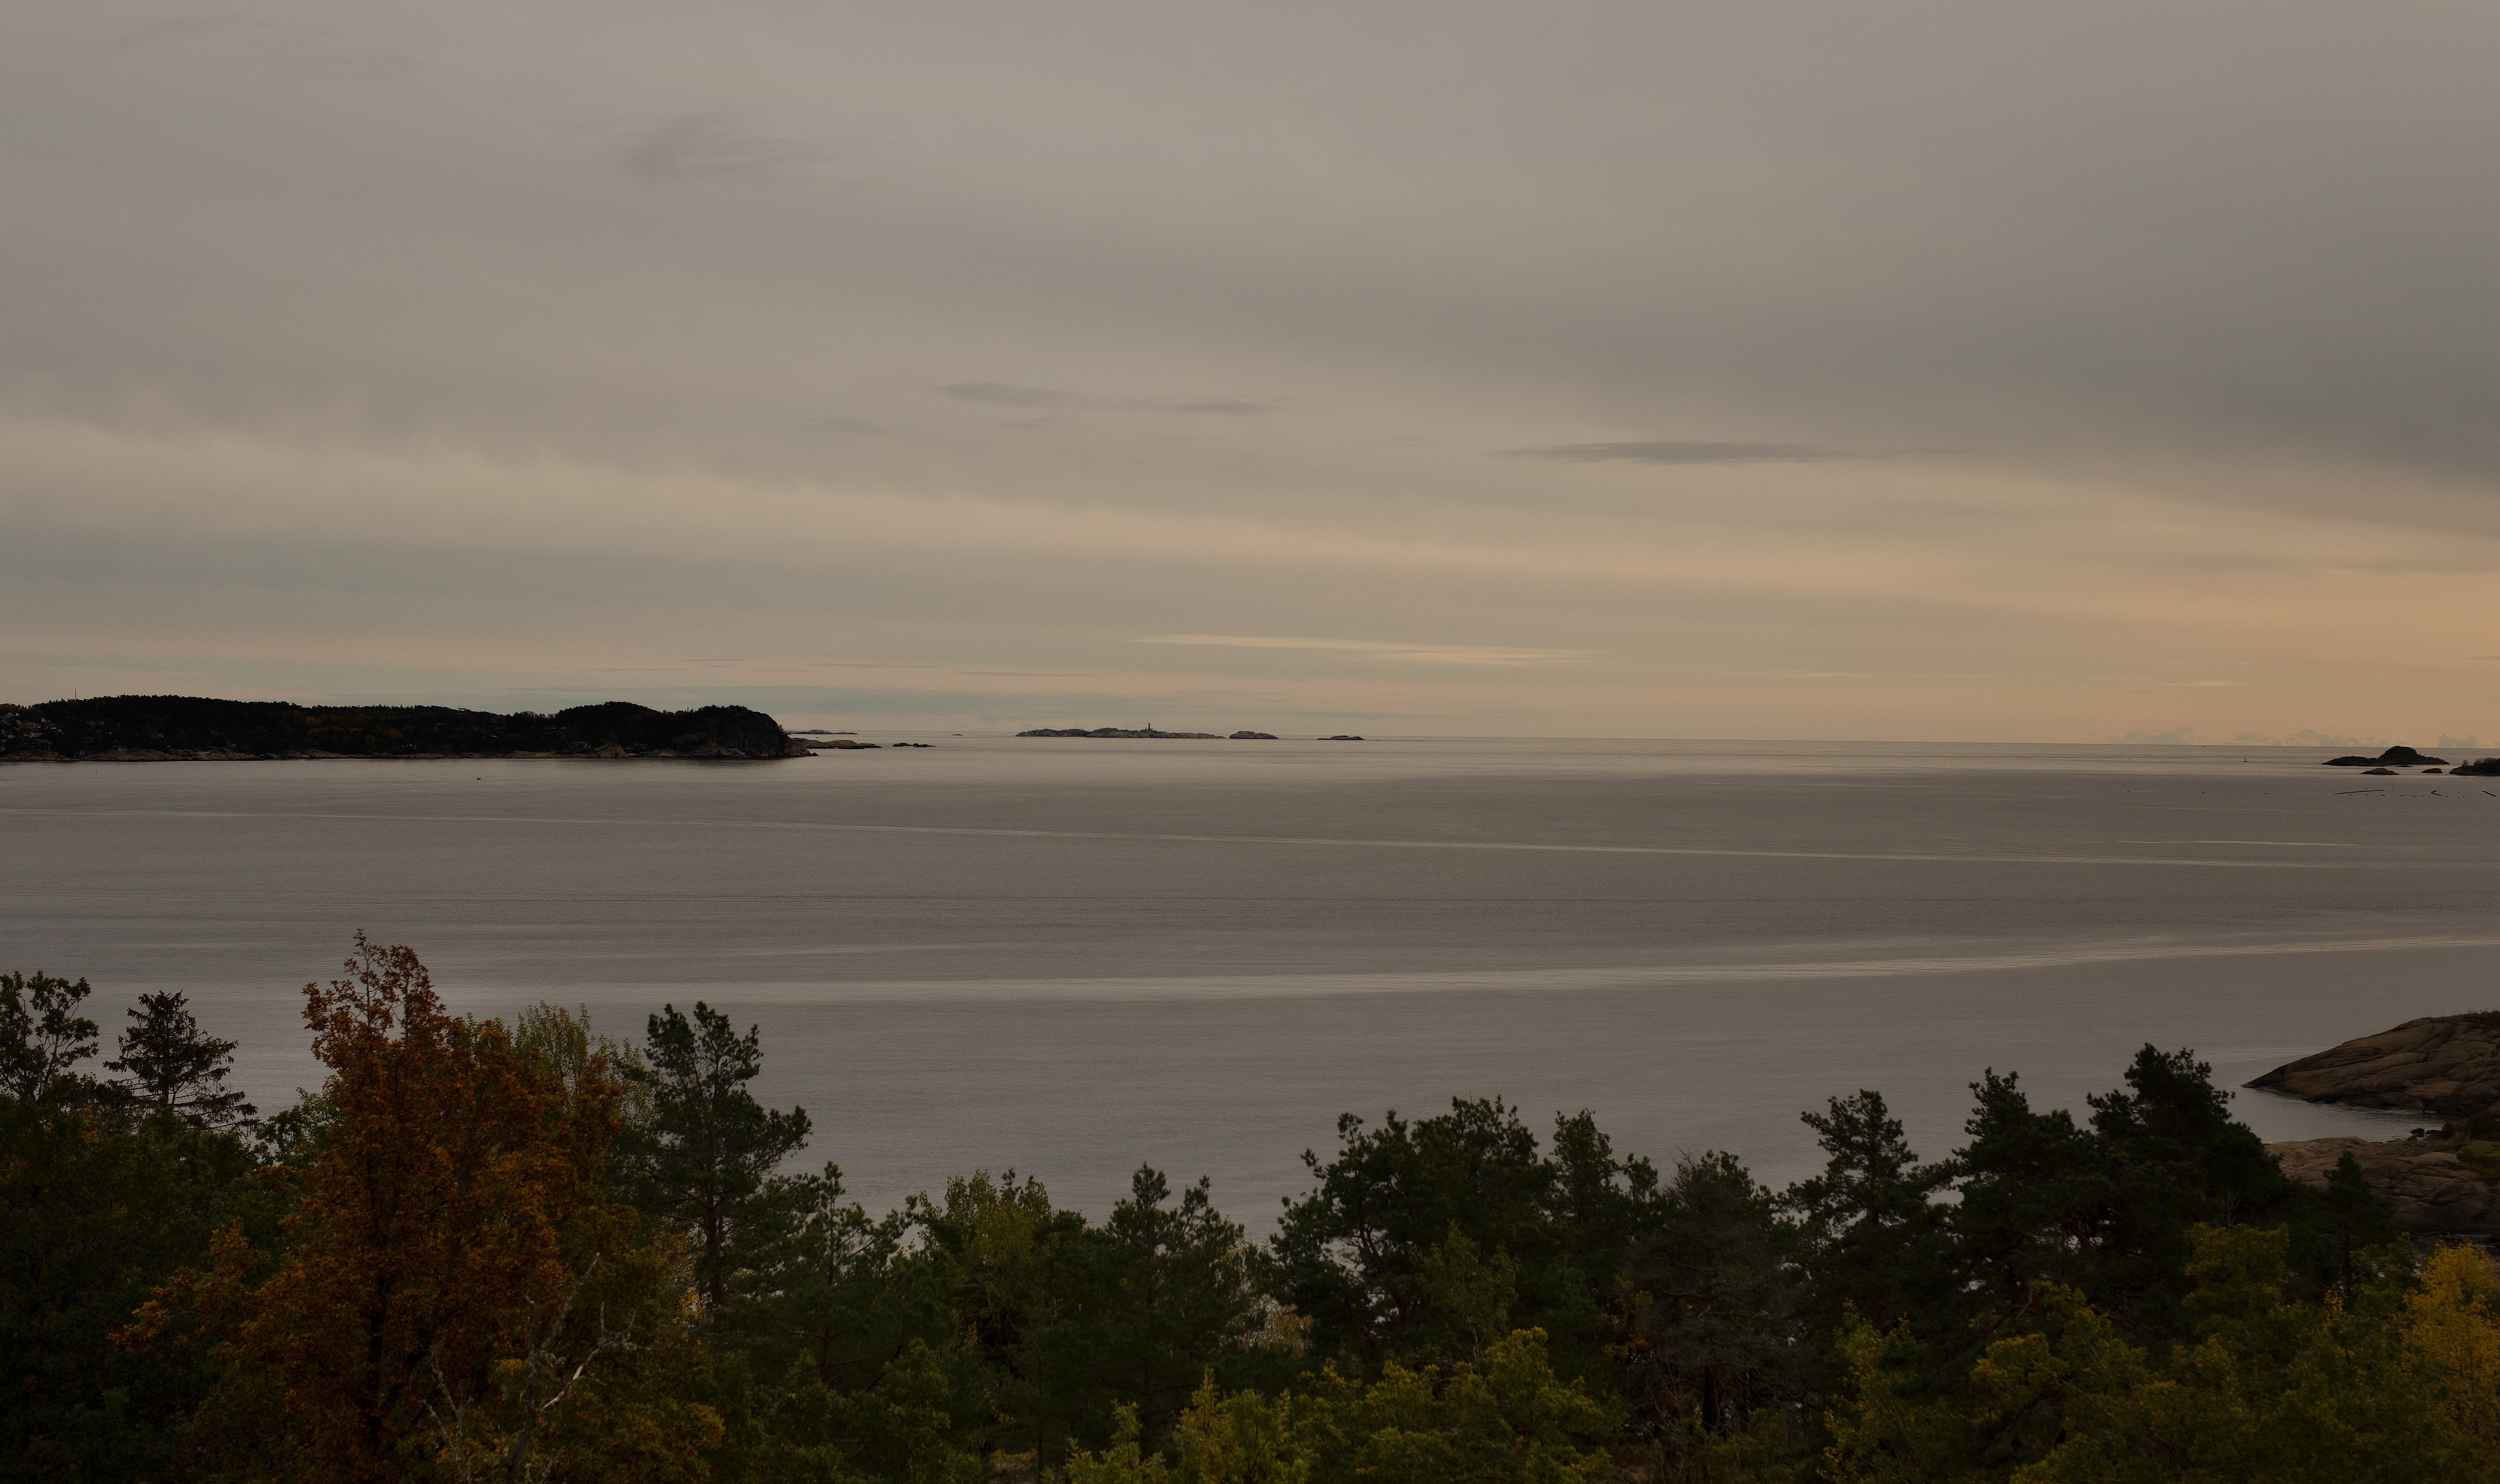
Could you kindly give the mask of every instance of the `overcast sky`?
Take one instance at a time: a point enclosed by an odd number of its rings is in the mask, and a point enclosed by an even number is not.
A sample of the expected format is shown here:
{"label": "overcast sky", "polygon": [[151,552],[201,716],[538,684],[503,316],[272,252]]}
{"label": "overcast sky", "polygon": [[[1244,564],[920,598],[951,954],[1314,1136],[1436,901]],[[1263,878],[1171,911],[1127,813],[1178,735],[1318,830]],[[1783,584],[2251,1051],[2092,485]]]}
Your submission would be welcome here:
{"label": "overcast sky", "polygon": [[1792,5],[499,3],[137,4],[12,0],[0,33],[0,700],[133,691],[324,700],[748,702],[803,726],[1162,725],[1544,735],[2040,740],[2500,737],[2500,10],[2486,5]]}

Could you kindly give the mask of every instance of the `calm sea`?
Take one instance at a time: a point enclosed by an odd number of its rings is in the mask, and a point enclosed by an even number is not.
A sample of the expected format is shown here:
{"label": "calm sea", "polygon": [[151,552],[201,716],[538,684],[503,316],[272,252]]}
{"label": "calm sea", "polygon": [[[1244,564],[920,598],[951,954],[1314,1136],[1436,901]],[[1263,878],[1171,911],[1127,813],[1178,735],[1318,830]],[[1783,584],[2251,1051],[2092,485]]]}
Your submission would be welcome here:
{"label": "calm sea", "polygon": [[[819,1131],[806,1159],[836,1161],[873,1207],[977,1167],[1037,1173],[1063,1203],[1102,1213],[1139,1162],[1214,1181],[1219,1204],[1258,1228],[1302,1184],[1301,1151],[1331,1148],[1338,1112],[1429,1114],[1456,1096],[1503,1095],[1539,1122],[1587,1106],[1623,1147],[1658,1158],[1727,1147],[1776,1185],[1818,1163],[1797,1111],[1861,1086],[1886,1091],[1924,1154],[1952,1148],[1982,1069],[2016,1070],[2046,1105],[2110,1087],[2140,1043],[2193,1047],[2234,1083],[2288,1058],[2418,1015],[2500,1005],[2500,798],[2472,778],[2360,778],[2310,750],[1571,741],[1138,742],[911,735],[935,744],[761,764],[525,761],[26,765],[0,769],[0,966],[87,976],[110,1022],[142,991],[186,989],[210,1029],[242,1041],[240,1078],[266,1109],[317,1078],[297,1016],[299,986],[335,971],[354,929],[417,947],[455,1007],[499,1014],[539,1000],[586,1006],[602,1029],[633,1036],[661,1003],[705,1000],[763,1029],[768,1101],[805,1105]],[[2418,1121],[2333,1111],[2243,1092],[2239,1112],[2268,1138],[2398,1131]]]}

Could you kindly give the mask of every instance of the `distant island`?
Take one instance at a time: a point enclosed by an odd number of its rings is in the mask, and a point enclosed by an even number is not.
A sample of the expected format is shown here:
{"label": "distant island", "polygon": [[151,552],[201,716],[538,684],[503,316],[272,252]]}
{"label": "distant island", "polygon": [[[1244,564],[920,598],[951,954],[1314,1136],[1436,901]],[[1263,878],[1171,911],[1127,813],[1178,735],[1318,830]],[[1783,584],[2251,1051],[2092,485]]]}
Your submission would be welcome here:
{"label": "distant island", "polygon": [[1157,730],[1150,725],[1141,729],[1124,729],[1109,727],[1091,729],[1033,729],[1015,734],[1021,738],[1093,738],[1115,739],[1201,740],[1227,740],[1215,734],[1199,732],[1168,732]]}
{"label": "distant island", "polygon": [[20,706],[0,703],[0,762],[540,757],[604,758],[773,759],[812,755],[810,745],[790,737],[773,717],[744,707],[717,706],[668,712],[627,702],[585,705],[549,714],[527,711],[506,714],[432,706],[317,706],[171,696],[120,696]]}
{"label": "distant island", "polygon": [[[1204,740],[1278,740],[1277,735],[1252,730],[1240,730],[1226,736],[1201,732],[1171,732],[1157,730],[1150,725],[1140,729],[1106,727],[1091,729],[1032,729],[1014,734],[1020,738]],[[1321,741],[1363,741],[1361,737],[1338,736],[1317,739]]]}
{"label": "distant island", "polygon": [[2422,754],[2408,745],[2393,745],[2376,757],[2349,755],[2326,760],[2322,766],[2366,768],[2375,766],[2397,767],[2427,766],[2446,766],[2447,760]]}

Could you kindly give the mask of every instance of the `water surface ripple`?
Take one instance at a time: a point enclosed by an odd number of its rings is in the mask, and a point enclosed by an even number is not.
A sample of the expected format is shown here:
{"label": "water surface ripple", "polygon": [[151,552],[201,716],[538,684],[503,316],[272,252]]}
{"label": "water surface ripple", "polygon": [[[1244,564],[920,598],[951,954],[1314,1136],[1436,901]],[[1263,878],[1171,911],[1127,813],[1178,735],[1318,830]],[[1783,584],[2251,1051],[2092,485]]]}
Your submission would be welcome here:
{"label": "water surface ripple", "polygon": [[[110,1020],[144,990],[186,988],[213,1028],[246,1041],[241,1074],[265,1107],[312,1078],[294,991],[333,969],[354,928],[418,946],[455,1006],[493,1014],[538,999],[583,1005],[609,1029],[632,1032],[658,1003],[704,998],[764,1027],[770,1099],[806,1105],[821,1133],[806,1158],[838,1160],[862,1195],[882,1204],[973,1167],[1033,1171],[1065,1202],[1102,1210],[1139,1160],[1214,1179],[1227,1207],[1261,1225],[1342,1110],[1428,1112],[1454,1095],[1504,1094],[1538,1117],[1592,1106],[1622,1145],[1656,1155],[1728,1146],[1783,1181],[1814,1161],[1797,1110],[1861,1085],[1885,1089],[1927,1153],[1951,1147],[1981,1070],[2017,1068],[2043,1102],[2072,1104],[2111,1083],[2135,1044],[2194,1045],[2236,1081],[2281,1060],[2418,1014],[2485,1006],[2500,949],[2500,799],[2474,780],[2411,775],[2365,793],[2311,750],[1447,740],[1237,743],[924,737],[938,745],[752,765],[538,760],[0,766],[0,966],[87,975]],[[2241,1113],[2273,1138],[2389,1123],[2244,1093]]]}

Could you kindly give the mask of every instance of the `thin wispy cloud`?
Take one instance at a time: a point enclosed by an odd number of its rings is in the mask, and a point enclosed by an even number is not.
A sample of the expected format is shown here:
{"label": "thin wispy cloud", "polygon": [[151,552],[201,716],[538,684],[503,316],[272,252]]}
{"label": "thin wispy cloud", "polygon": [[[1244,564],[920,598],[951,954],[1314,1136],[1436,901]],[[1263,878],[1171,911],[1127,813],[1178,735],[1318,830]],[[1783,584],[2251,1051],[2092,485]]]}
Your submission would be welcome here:
{"label": "thin wispy cloud", "polygon": [[1777,671],[1744,672],[1749,675],[1769,678],[1820,679],[1895,679],[1999,680],[2005,676],[1991,674],[1942,672],[1884,671]]}
{"label": "thin wispy cloud", "polygon": [[1380,641],[1253,636],[1171,635],[1143,638],[1140,643],[1265,649],[1332,651],[1377,660],[1451,665],[1514,666],[1580,663],[1595,657],[1601,651],[1513,646],[1460,645]]}
{"label": "thin wispy cloud", "polygon": [[922,663],[857,662],[810,662],[808,668],[850,670],[926,670],[945,667]]}
{"label": "thin wispy cloud", "polygon": [[617,159],[629,175],[648,182],[665,183],[715,181],[753,181],[792,175],[822,157],[820,150],[795,141],[750,130],[726,111],[708,110],[678,115],[629,132],[616,147]]}
{"label": "thin wispy cloud", "polygon": [[938,387],[939,393],[957,400],[1017,409],[1078,412],[1136,412],[1218,415],[1260,415],[1277,411],[1272,405],[1242,399],[1184,399],[1109,397],[1054,389],[992,382],[960,382]]}
{"label": "thin wispy cloud", "polygon": [[1809,444],[1697,441],[1661,441],[1555,445],[1498,450],[1497,457],[1577,463],[1622,461],[1664,465],[1695,465],[1768,462],[1813,462],[1867,456]]}

